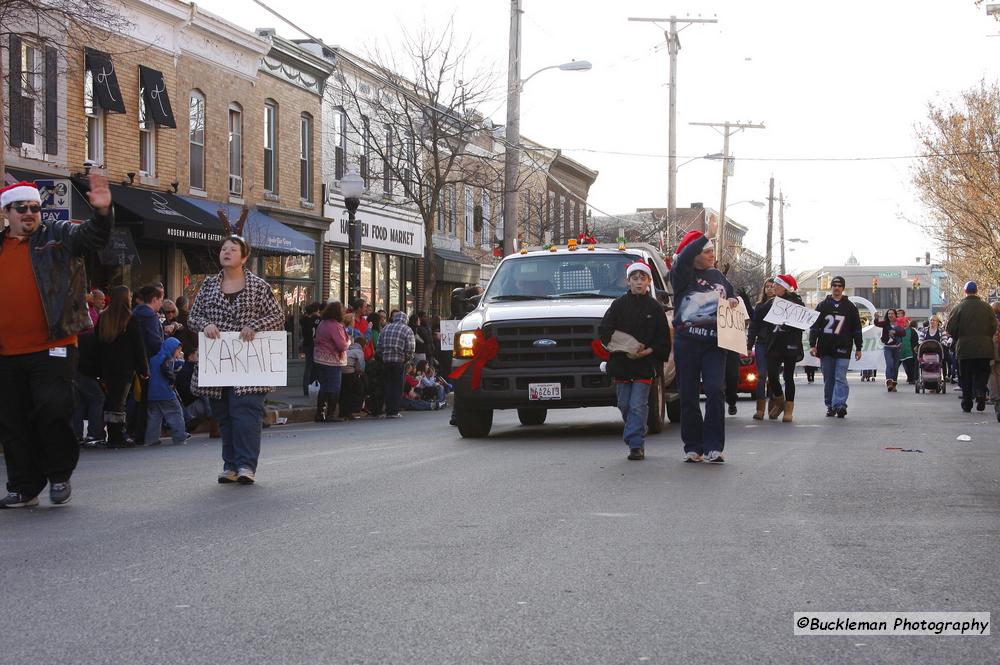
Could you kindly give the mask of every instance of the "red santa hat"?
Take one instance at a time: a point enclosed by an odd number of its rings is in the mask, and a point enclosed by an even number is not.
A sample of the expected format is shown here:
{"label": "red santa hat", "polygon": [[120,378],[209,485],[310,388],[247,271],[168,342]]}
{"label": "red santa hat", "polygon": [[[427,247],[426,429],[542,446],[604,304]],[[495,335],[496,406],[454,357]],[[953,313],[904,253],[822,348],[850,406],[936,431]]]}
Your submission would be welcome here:
{"label": "red santa hat", "polygon": [[645,273],[648,277],[652,278],[652,272],[650,266],[645,262],[641,260],[637,260],[627,266],[626,273],[626,278],[630,277],[632,273],[639,271]]}
{"label": "red santa hat", "polygon": [[0,208],[6,208],[9,204],[17,202],[30,202],[41,203],[41,198],[37,186],[33,183],[25,181],[21,181],[0,189]]}
{"label": "red santa hat", "polygon": [[[675,255],[679,255],[686,246],[692,242],[704,236],[702,232],[695,230],[691,230],[685,234],[676,249]],[[709,242],[705,245],[704,249],[711,249],[713,245],[710,239]]]}
{"label": "red santa hat", "polygon": [[779,274],[774,279],[774,283],[789,291],[793,291],[797,290],[797,283],[793,276],[789,274]]}

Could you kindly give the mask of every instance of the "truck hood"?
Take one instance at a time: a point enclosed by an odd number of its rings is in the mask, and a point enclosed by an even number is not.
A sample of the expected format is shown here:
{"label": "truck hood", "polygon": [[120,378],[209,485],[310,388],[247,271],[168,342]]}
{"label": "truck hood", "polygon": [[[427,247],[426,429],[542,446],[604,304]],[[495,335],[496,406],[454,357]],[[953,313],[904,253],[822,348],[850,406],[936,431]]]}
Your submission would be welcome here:
{"label": "truck hood", "polygon": [[461,322],[460,329],[466,331],[482,328],[485,324],[514,320],[526,320],[572,318],[586,318],[601,319],[613,301],[611,297],[596,297],[592,298],[578,298],[562,300],[542,300],[486,303],[469,313]]}

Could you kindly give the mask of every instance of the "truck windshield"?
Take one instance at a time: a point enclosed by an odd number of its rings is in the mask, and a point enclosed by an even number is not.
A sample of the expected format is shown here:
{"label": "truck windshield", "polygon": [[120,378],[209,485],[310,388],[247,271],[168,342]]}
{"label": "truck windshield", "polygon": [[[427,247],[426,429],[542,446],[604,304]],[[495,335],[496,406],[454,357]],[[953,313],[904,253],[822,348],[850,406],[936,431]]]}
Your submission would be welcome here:
{"label": "truck windshield", "polygon": [[494,276],[484,296],[486,302],[510,300],[550,299],[593,297],[615,298],[625,293],[628,289],[625,273],[627,264],[643,257],[629,253],[591,253],[583,250],[572,253],[562,252],[557,254],[528,256],[505,261]]}

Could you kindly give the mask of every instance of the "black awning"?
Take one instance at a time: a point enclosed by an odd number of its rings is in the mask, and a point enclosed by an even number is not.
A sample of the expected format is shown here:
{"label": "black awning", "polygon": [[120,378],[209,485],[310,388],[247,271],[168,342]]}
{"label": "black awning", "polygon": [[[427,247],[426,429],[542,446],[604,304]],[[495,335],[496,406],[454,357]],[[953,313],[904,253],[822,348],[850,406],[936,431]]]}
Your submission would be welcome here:
{"label": "black awning", "polygon": [[142,238],[181,243],[212,244],[221,242],[224,236],[222,224],[218,217],[207,213],[173,194],[119,185],[109,185],[116,212],[116,218],[119,223],[141,223]]}
{"label": "black awning", "polygon": [[146,112],[156,125],[164,127],[177,128],[172,111],[163,75],[160,71],[140,65],[139,67],[141,91],[144,99]]}
{"label": "black awning", "polygon": [[443,282],[469,284],[478,284],[480,279],[480,265],[478,261],[459,252],[435,248],[434,255],[437,271],[437,280]]}
{"label": "black awning", "polygon": [[110,54],[87,47],[85,51],[85,58],[86,68],[92,73],[93,89],[100,107],[106,112],[123,114],[126,112],[122,95]]}

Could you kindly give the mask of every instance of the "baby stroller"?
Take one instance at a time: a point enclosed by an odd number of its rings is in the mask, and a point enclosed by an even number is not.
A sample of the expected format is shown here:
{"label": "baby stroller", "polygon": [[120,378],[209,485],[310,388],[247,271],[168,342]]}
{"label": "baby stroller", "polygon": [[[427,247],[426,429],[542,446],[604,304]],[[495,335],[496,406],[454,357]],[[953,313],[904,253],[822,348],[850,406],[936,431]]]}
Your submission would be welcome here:
{"label": "baby stroller", "polygon": [[915,393],[933,392],[942,394],[946,392],[946,384],[944,378],[944,350],[940,342],[933,340],[926,340],[917,347],[916,356],[919,370],[915,387]]}

